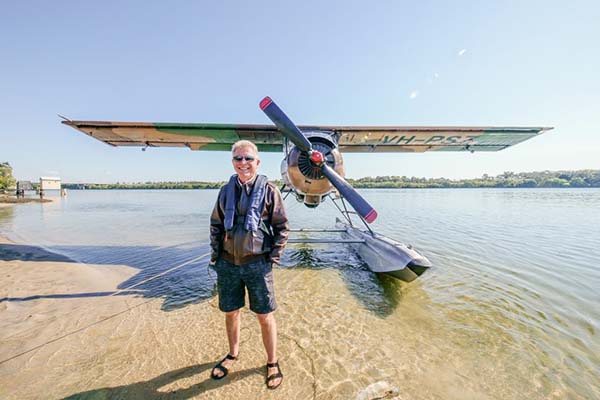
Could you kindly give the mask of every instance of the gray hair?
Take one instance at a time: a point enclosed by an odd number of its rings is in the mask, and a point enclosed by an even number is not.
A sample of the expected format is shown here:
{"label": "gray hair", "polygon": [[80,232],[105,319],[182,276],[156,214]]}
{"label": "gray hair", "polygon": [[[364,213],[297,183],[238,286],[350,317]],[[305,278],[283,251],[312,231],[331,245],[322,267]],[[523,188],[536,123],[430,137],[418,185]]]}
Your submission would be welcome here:
{"label": "gray hair", "polygon": [[256,145],[252,142],[248,140],[239,140],[232,145],[232,154],[237,150],[241,148],[251,148],[256,154],[258,157],[258,149]]}

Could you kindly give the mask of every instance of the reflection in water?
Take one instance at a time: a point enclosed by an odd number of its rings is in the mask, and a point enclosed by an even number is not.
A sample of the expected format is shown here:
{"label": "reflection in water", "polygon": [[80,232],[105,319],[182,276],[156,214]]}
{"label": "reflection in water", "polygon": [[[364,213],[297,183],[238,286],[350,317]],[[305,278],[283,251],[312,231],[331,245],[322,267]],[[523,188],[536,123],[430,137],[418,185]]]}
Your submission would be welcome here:
{"label": "reflection in water", "polygon": [[10,207],[0,207],[0,225],[8,225],[12,220],[14,213],[13,206],[8,206]]}
{"label": "reflection in water", "polygon": [[390,309],[395,309],[397,305],[398,305],[402,298],[402,289],[404,284],[400,281],[387,275],[383,274],[379,274],[379,278],[381,285],[383,289],[383,293],[384,297],[388,300]]}

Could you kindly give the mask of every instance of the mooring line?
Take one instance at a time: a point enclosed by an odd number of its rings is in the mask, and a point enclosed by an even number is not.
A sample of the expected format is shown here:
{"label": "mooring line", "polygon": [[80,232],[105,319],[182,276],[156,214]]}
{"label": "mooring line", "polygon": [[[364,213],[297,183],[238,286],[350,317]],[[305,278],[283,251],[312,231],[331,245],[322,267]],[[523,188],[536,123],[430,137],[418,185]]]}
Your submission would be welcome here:
{"label": "mooring line", "polygon": [[[117,316],[126,313],[132,309],[162,298],[155,298],[144,301],[119,312],[111,315],[100,320],[70,332],[29,349],[3,360],[0,360],[0,364],[4,363],[29,353],[38,349],[67,337],[80,332],[100,323],[104,322]],[[121,292],[129,290],[135,287],[164,275],[169,272],[173,271],[203,258],[210,254],[209,252],[185,262],[144,280],[124,289],[120,289],[112,293],[109,297]],[[80,306],[71,311],[74,311],[85,306]]]}
{"label": "mooring line", "polygon": [[70,332],[62,336],[53,339],[34,347],[13,356],[4,360],[0,360],[0,364],[4,363],[41,348],[47,345],[55,342],[72,335],[80,332],[100,323],[129,311],[132,309],[158,299],[151,299],[135,305],[117,313],[83,327],[76,330]]}
{"label": "mooring line", "polygon": [[116,295],[121,292],[129,290],[144,283],[146,283],[152,280],[182,267],[190,264],[212,253],[208,252],[191,260],[187,261],[182,264],[178,265],[151,277],[128,287],[123,289],[119,289],[111,294],[110,296]]}

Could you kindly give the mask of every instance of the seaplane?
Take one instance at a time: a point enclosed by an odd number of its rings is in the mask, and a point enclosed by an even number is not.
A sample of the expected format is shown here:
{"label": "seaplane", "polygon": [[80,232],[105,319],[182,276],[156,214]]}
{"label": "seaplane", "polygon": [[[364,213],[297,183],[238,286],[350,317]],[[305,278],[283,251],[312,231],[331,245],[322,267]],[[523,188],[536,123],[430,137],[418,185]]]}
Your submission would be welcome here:
{"label": "seaplane", "polygon": [[259,102],[260,108],[273,123],[257,125],[243,124],[119,122],[109,121],[75,121],[63,117],[62,123],[112,146],[138,146],[145,150],[150,147],[186,147],[192,150],[219,151],[230,151],[232,144],[243,139],[252,141],[261,152],[283,152],[281,174],[286,197],[291,193],[308,207],[315,208],[327,199],[331,199],[344,219],[336,218],[335,229],[296,229],[291,232],[323,232],[340,234],[340,238],[290,238],[289,243],[343,243],[351,247],[373,272],[385,274],[406,282],[412,282],[432,266],[431,262],[410,245],[404,244],[373,231],[369,226],[378,216],[377,211],[346,181],[342,153],[414,152],[437,151],[499,151],[553,129],[548,127],[459,127],[375,126],[297,126],[269,96]]}

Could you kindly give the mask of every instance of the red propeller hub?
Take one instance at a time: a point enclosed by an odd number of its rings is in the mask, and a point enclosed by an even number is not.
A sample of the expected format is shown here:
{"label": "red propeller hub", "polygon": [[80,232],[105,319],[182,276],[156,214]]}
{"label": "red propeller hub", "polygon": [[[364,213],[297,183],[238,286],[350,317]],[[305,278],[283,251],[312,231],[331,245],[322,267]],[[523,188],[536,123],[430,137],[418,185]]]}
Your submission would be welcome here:
{"label": "red propeller hub", "polygon": [[318,165],[322,164],[324,161],[324,157],[322,153],[319,151],[315,150],[311,152],[310,159],[312,162]]}

